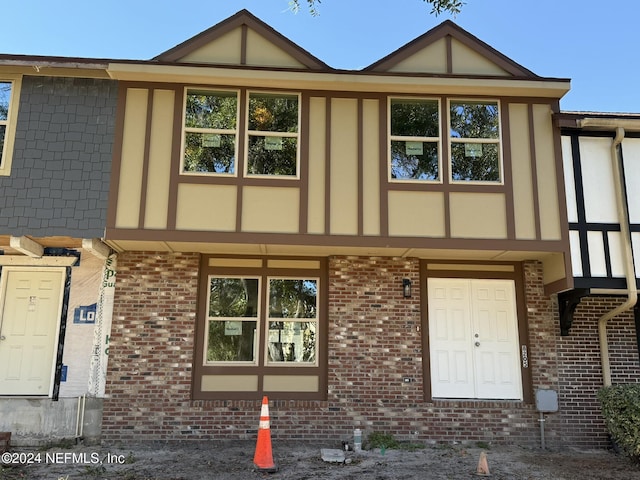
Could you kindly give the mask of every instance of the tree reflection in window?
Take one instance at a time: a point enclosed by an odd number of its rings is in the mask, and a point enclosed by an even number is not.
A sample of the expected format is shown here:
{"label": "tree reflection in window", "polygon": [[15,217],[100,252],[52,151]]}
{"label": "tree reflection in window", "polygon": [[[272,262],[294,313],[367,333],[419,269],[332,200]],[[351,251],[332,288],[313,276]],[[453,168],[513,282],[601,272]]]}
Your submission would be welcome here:
{"label": "tree reflection in window", "polygon": [[390,175],[392,180],[439,180],[440,176],[439,169],[439,104],[438,100],[402,98],[404,99],[392,99],[390,108],[391,122],[391,156]]}
{"label": "tree reflection in window", "polygon": [[259,278],[234,278],[210,277],[209,290],[208,335],[206,362],[256,362],[256,339],[259,298]]}
{"label": "tree reflection in window", "polygon": [[298,95],[251,93],[249,97],[248,128],[248,152],[247,175],[264,175],[297,176],[297,168],[299,102]]}
{"label": "tree reflection in window", "polygon": [[0,166],[2,166],[3,160],[3,155],[6,131],[8,124],[8,118],[12,86],[12,82],[0,82]]}
{"label": "tree reflection in window", "polygon": [[316,363],[316,358],[318,305],[317,300],[317,280],[307,279],[278,279],[270,278],[269,283],[269,308],[268,357],[269,362]]}
{"label": "tree reflection in window", "polygon": [[217,92],[189,90],[186,96],[184,151],[183,172],[230,174],[235,174],[238,101],[236,92]]}
{"label": "tree reflection in window", "polygon": [[499,125],[499,111],[497,102],[451,102],[450,107],[451,174],[452,181],[467,181],[500,182],[501,178],[499,148],[500,130]]}

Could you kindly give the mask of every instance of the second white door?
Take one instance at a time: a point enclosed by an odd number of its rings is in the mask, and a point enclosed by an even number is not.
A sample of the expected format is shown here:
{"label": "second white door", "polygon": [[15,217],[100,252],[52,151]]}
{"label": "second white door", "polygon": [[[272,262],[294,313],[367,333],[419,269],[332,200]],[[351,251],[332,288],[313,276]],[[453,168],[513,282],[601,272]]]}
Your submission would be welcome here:
{"label": "second white door", "polygon": [[430,349],[432,396],[436,398],[517,399],[522,399],[522,386],[519,356],[518,326],[515,293],[515,285],[512,280],[460,279],[430,278],[428,284],[429,344]]}

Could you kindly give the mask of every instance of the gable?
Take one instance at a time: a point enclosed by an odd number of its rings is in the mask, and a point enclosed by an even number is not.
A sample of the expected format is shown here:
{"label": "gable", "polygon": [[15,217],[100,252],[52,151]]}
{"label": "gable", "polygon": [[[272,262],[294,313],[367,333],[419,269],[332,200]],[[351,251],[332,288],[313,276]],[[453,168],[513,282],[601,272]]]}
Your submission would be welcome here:
{"label": "gable", "polygon": [[446,21],[438,26],[375,63],[366,68],[365,71],[378,72],[463,75],[472,76],[493,76],[538,78],[533,73],[502,54],[459,27],[450,21]]}
{"label": "gable", "polygon": [[246,10],[242,10],[235,15],[154,58],[157,61],[176,63],[186,63],[284,68],[299,69],[326,70],[328,66],[286,38],[258,19]]}

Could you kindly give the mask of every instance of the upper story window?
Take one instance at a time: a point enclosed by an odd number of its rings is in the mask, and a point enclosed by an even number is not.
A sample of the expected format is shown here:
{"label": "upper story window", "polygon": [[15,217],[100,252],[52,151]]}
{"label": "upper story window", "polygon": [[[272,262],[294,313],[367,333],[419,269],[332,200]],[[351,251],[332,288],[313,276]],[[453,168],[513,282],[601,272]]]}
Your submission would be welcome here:
{"label": "upper story window", "polygon": [[448,181],[455,183],[459,182],[498,183],[502,181],[500,146],[500,130],[499,105],[497,101],[482,101],[449,99],[448,103],[449,109],[448,119],[444,119],[440,112],[440,101],[436,99],[408,98],[391,98],[389,103],[390,133],[389,140],[390,156],[389,177],[390,181],[442,182],[442,148],[440,134],[443,122],[448,121],[449,172]]}
{"label": "upper story window", "polygon": [[395,98],[390,100],[390,149],[391,155],[390,180],[409,181],[413,180],[424,181],[440,181],[440,104],[438,100],[432,99]]}
{"label": "upper story window", "polygon": [[248,140],[246,170],[246,175],[272,175],[297,177],[298,171],[299,95],[250,92],[248,106]]}
{"label": "upper story window", "polygon": [[197,173],[210,173],[236,175],[238,108],[238,92],[219,92],[199,90],[187,90],[184,125],[184,148],[183,171]]}
{"label": "upper story window", "polygon": [[497,101],[472,101],[450,100],[449,107],[450,136],[449,134],[451,181],[456,182],[485,182],[500,183],[502,179],[500,151],[500,133],[499,106]]}
{"label": "upper story window", "polygon": [[237,176],[239,168],[238,156],[244,151],[243,160],[244,168],[241,173],[245,176],[273,176],[297,178],[299,167],[298,143],[299,133],[299,94],[248,92],[244,98],[239,91],[221,91],[202,89],[187,89],[185,97],[183,152],[183,173],[192,173]]}
{"label": "upper story window", "polygon": [[0,78],[0,176],[10,174],[13,151],[13,143],[17,119],[17,106],[21,82],[17,75],[15,78]]}

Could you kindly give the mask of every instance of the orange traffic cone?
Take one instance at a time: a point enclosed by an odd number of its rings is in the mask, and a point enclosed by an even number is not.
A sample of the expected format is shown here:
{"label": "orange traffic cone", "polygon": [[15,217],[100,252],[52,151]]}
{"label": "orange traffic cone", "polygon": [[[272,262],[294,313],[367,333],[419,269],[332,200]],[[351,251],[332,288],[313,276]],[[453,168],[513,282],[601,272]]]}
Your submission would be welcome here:
{"label": "orange traffic cone", "polygon": [[270,421],[268,404],[268,400],[267,396],[263,396],[256,448],[254,459],[254,464],[259,471],[268,472],[272,473],[277,471],[277,468],[273,460],[271,440],[270,429]]}
{"label": "orange traffic cone", "polygon": [[480,455],[476,474],[482,476],[489,476],[490,474],[487,458],[487,456],[485,452],[481,452]]}

